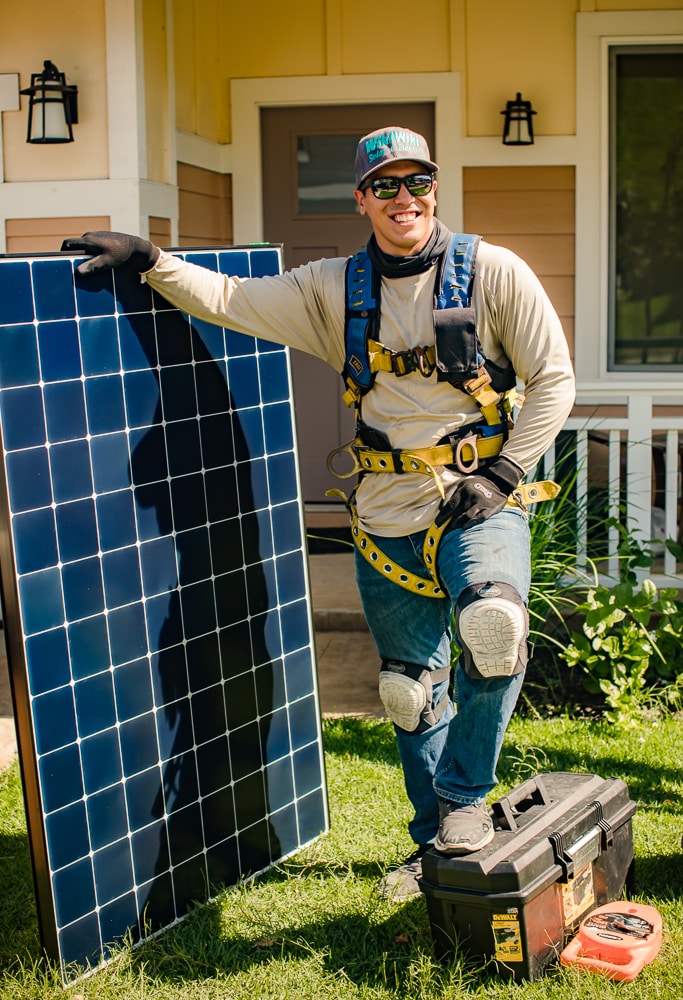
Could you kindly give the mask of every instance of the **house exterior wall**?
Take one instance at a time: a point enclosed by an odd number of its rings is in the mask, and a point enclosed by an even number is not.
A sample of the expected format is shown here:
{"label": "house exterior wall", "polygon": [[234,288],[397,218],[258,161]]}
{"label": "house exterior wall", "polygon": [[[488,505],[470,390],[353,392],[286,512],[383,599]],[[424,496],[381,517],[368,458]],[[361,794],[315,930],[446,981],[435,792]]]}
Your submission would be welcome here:
{"label": "house exterior wall", "polygon": [[[0,80],[9,84],[9,99],[2,105],[7,88],[0,88],[0,251],[21,246],[22,220],[109,216],[112,227],[150,234],[150,219],[169,219],[171,244],[190,233],[200,238],[202,221],[177,183],[178,163],[229,180],[234,198],[226,203],[233,214],[221,228],[237,243],[263,239],[259,109],[269,106],[415,100],[435,102],[436,153],[441,164],[439,204],[440,217],[453,228],[464,228],[476,196],[464,182],[476,172],[567,170],[575,179],[575,272],[563,265],[562,303],[558,301],[570,342],[572,313],[576,312],[576,368],[585,384],[607,378],[620,384],[630,377],[606,372],[607,276],[606,47],[609,41],[683,40],[683,11],[678,0],[493,0],[435,0],[403,54],[388,34],[379,32],[363,0],[300,0],[295,18],[281,0],[264,0],[252,5],[230,0],[92,0],[88,3],[33,1],[5,6],[0,53]],[[79,87],[79,121],[72,144],[38,147],[25,142],[27,98],[12,94],[12,73],[24,88],[48,57]],[[526,148],[501,146],[502,106],[518,91],[534,102],[536,143]],[[415,24],[415,9],[410,0],[394,0],[391,25]],[[572,281],[580,291],[575,310],[567,307]],[[524,244],[524,217],[514,231],[520,247]],[[534,237],[532,213],[527,213],[527,237]],[[521,192],[510,189],[509,197],[520,203]]]}
{"label": "house exterior wall", "polygon": [[467,167],[463,176],[464,231],[477,233],[490,242],[508,247],[525,259],[541,280],[560,317],[572,356],[574,351],[575,172],[572,166],[501,167]]}
{"label": "house exterior wall", "polygon": [[[500,134],[500,108],[519,89],[543,95],[544,123],[539,122],[540,134],[561,135],[574,132],[574,17],[580,5],[574,0],[528,0],[511,6],[507,0],[434,0],[429,7],[429,30],[414,33],[405,70],[395,45],[380,37],[363,0],[309,0],[297,4],[296,24],[286,6],[273,0],[254,5],[223,3],[218,0],[174,0],[175,50],[178,97],[177,125],[182,131],[220,143],[233,141],[227,83],[232,79],[291,77],[460,72],[469,83],[463,90],[465,134],[483,136]],[[416,8],[407,0],[392,3],[392,25],[413,24]],[[246,38],[258,39],[258,45],[244,45]]]}
{"label": "house exterior wall", "polygon": [[[575,367],[583,406],[622,406],[627,398],[635,426],[650,403],[639,396],[644,390],[642,373],[608,371],[608,203],[609,163],[608,53],[610,44],[683,43],[683,7],[679,0],[442,0],[434,0],[420,23],[413,2],[395,0],[390,9],[392,31],[377,26],[362,0],[300,0],[295,13],[279,0],[248,4],[232,0],[66,0],[57,6],[42,0],[5,5],[0,42],[0,251],[30,249],[37,237],[54,240],[54,250],[78,219],[108,219],[111,229],[157,235],[177,246],[180,235],[201,237],[191,198],[178,182],[178,163],[230,183],[221,208],[232,211],[223,228],[236,243],[259,241],[263,235],[259,112],[265,107],[414,101],[434,103],[435,151],[440,164],[439,214],[450,228],[480,227],[473,209],[482,180],[515,172],[566,178],[553,196],[555,207],[572,202],[573,221],[564,219],[544,239],[562,238],[562,272],[545,276],[570,338],[573,313]],[[48,57],[79,87],[79,119],[73,144],[43,147],[26,144],[27,98],[18,94]],[[535,105],[535,145],[515,148],[501,145],[502,107],[518,90]],[[683,404],[683,375],[648,371],[646,389],[657,393],[658,406]],[[512,235],[521,247],[536,236],[524,212]],[[521,198],[520,187],[509,190],[511,200]]]}
{"label": "house exterior wall", "polygon": [[20,87],[25,88],[31,84],[31,74],[41,72],[44,59],[51,59],[66,76],[68,82],[78,84],[79,110],[78,142],[48,147],[26,143],[28,98],[21,97],[22,112],[4,113],[2,128],[5,182],[16,182],[103,178],[108,177],[108,149],[107,116],[100,113],[107,103],[106,80],[103,71],[106,59],[105,0],[94,0],[85,4],[70,0],[56,4],[47,0],[32,0],[22,3],[3,4],[0,46],[0,73],[20,73]]}
{"label": "house exterior wall", "polygon": [[174,154],[172,148],[171,133],[175,131],[175,109],[173,97],[174,90],[170,77],[169,66],[171,59],[169,35],[173,38],[173,22],[167,18],[166,0],[144,0],[142,8],[144,76],[145,143],[147,163],[146,179],[165,184],[175,184],[175,163],[172,158]]}

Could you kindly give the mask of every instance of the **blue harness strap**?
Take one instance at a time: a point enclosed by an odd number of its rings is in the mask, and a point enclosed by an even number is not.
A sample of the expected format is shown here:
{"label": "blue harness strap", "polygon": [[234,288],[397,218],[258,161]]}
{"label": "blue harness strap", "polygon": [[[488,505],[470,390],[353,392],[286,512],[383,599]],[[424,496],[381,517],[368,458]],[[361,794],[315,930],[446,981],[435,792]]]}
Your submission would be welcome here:
{"label": "blue harness strap", "polygon": [[480,236],[468,234],[452,234],[448,250],[445,255],[441,285],[437,297],[437,309],[470,306],[472,284],[476,255],[480,240]]}
{"label": "blue harness strap", "polygon": [[[379,302],[375,290],[373,271],[366,248],[362,248],[351,257],[347,265],[346,278],[345,362],[342,377],[353,398],[357,401],[373,386],[375,374],[370,367],[368,340],[378,329]],[[478,235],[464,234],[452,234],[447,252],[444,256],[440,286],[436,296],[437,309],[469,306],[476,255],[480,239]]]}
{"label": "blue harness strap", "polygon": [[351,383],[362,395],[370,389],[374,380],[374,375],[370,369],[368,353],[368,338],[372,327],[375,323],[378,305],[373,290],[373,274],[366,248],[362,248],[353,255],[348,262],[346,274],[346,327],[345,331],[346,355],[343,377],[347,384]]}

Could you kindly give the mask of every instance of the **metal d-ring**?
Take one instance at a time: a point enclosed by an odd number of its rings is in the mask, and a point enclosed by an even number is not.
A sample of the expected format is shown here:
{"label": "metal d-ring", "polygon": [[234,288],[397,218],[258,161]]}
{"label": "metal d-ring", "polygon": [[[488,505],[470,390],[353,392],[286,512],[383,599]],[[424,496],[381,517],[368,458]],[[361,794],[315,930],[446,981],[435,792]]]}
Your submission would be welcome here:
{"label": "metal d-ring", "polygon": [[[476,443],[478,438],[473,432],[458,440],[454,456],[454,463],[459,471],[463,473],[470,473],[477,470],[479,466],[478,453]],[[467,465],[462,459],[462,449],[466,444],[473,450],[473,457],[471,462]]]}
{"label": "metal d-ring", "polygon": [[428,378],[430,377],[435,369],[434,364],[428,359],[426,347],[417,347],[414,349],[417,362],[417,366],[420,373],[423,377]]}
{"label": "metal d-ring", "polygon": [[[334,477],[341,479],[346,479],[356,475],[363,470],[353,446],[354,442],[350,442],[333,450],[328,454],[326,462],[328,470]],[[334,463],[335,457],[340,454],[345,454],[351,457],[353,464],[351,471],[345,473],[337,471],[334,467]]]}

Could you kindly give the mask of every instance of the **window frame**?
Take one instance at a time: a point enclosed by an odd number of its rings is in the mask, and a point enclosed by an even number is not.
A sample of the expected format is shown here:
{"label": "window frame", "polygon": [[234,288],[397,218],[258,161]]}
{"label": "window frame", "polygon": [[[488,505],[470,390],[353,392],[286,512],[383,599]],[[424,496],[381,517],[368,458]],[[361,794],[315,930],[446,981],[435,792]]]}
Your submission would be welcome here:
{"label": "window frame", "polygon": [[663,373],[683,372],[683,363],[656,362],[652,363],[628,364],[616,361],[617,345],[617,215],[616,208],[617,186],[617,60],[620,55],[663,55],[673,53],[683,55],[683,43],[678,44],[672,41],[653,42],[625,41],[610,42],[607,47],[608,135],[607,168],[608,172],[608,198],[607,211],[608,215],[607,280],[608,284],[607,299],[607,371],[617,373]]}

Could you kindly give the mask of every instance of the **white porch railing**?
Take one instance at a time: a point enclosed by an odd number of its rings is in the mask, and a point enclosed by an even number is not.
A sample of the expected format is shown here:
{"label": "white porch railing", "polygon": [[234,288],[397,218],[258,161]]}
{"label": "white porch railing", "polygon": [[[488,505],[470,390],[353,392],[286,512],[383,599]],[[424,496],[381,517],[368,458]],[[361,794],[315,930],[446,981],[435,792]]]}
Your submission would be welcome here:
{"label": "white porch railing", "polygon": [[[557,441],[545,456],[535,473],[551,478],[559,472],[563,454],[568,450],[575,456],[572,460],[577,507],[585,511],[593,496],[600,496],[605,518],[620,518],[641,544],[654,543],[648,546],[658,554],[651,570],[638,571],[641,577],[649,576],[659,586],[683,587],[683,566],[663,544],[665,539],[681,540],[681,459],[683,447],[683,387],[631,388],[592,385],[578,390],[577,405],[583,415],[570,417]],[[605,548],[598,563],[601,575],[606,581],[619,579],[618,558],[619,531],[615,525],[605,531]],[[596,522],[580,516],[577,520],[576,551],[582,564],[590,553]]]}

